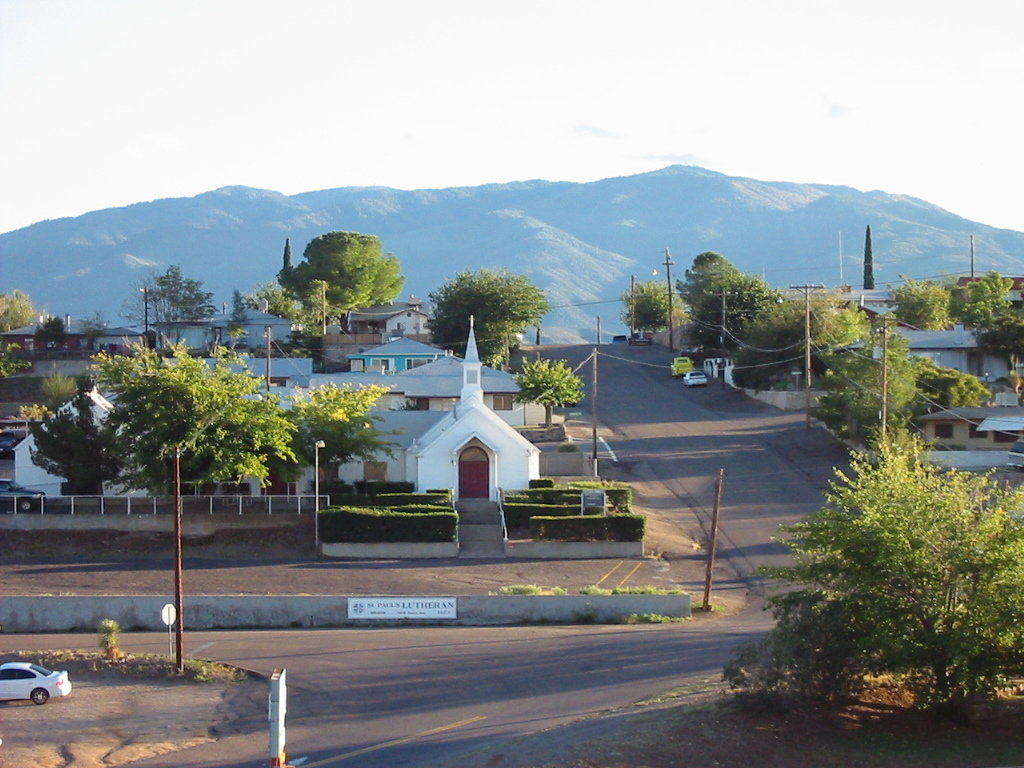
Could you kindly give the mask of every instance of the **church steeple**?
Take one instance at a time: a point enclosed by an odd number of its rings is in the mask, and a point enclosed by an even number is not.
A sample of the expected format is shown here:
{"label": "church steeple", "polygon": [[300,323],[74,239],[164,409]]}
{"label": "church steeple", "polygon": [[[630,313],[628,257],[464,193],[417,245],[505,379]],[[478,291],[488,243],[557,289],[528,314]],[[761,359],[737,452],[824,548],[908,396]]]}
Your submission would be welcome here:
{"label": "church steeple", "polygon": [[481,384],[482,367],[479,357],[476,343],[474,327],[474,318],[470,315],[470,324],[465,357],[463,363],[463,384],[461,394],[461,401],[466,402],[472,400],[483,402],[483,390]]}

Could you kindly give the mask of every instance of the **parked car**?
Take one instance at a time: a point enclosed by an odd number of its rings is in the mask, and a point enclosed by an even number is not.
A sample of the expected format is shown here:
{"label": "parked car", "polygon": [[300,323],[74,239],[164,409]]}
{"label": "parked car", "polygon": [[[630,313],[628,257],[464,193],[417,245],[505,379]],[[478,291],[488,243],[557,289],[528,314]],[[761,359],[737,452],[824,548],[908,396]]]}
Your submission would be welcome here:
{"label": "parked car", "polygon": [[706,375],[703,371],[691,371],[682,375],[682,381],[685,387],[704,386],[708,386],[708,379]]}
{"label": "parked car", "polygon": [[23,510],[27,510],[41,503],[41,499],[47,495],[43,491],[23,486],[13,480],[7,479],[0,479],[0,511],[7,512],[13,511],[15,506]]}
{"label": "parked car", "polygon": [[1009,449],[1007,457],[1007,466],[1018,469],[1024,470],[1024,440],[1019,440]]}
{"label": "parked car", "polygon": [[627,335],[614,335],[612,338],[612,343],[627,343]]}
{"label": "parked car", "polygon": [[670,364],[670,371],[672,376],[677,377],[681,376],[693,370],[694,370],[694,364],[692,359],[687,356],[676,356]]}
{"label": "parked car", "polygon": [[25,662],[8,662],[0,665],[0,699],[5,700],[27,699],[38,705],[44,704],[52,697],[63,697],[70,694],[72,687],[67,671],[52,671],[40,666]]}

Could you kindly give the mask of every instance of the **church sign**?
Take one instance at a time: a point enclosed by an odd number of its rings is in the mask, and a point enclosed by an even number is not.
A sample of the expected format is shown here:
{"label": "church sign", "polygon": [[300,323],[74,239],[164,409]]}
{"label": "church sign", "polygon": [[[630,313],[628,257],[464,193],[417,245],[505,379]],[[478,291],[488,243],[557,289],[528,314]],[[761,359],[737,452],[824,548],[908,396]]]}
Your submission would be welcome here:
{"label": "church sign", "polygon": [[348,597],[348,618],[354,619],[457,619],[457,597]]}

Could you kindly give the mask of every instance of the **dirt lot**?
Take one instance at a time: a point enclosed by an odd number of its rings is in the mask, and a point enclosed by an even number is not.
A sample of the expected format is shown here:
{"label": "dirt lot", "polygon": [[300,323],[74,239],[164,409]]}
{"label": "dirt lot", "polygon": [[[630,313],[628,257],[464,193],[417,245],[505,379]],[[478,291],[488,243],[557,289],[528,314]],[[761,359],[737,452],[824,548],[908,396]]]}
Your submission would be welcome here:
{"label": "dirt lot", "polygon": [[[184,749],[230,733],[266,731],[266,681],[254,680],[239,684],[197,683],[151,679],[126,679],[123,674],[89,671],[85,664],[73,662],[53,664],[52,668],[67,669],[73,686],[72,695],[37,706],[28,701],[0,702],[0,733],[5,741],[0,748],[0,765],[4,768],[106,768]],[[45,657],[40,662],[50,665]]]}

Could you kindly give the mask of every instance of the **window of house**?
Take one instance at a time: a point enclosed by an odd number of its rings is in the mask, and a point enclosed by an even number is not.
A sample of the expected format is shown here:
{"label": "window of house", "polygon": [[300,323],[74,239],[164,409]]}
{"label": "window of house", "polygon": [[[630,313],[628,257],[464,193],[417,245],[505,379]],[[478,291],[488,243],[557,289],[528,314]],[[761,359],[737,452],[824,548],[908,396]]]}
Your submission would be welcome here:
{"label": "window of house", "polygon": [[973,422],[969,422],[969,437],[972,439],[987,439],[987,432],[980,432],[977,428],[977,424]]}
{"label": "window of house", "polygon": [[406,368],[409,369],[417,368],[427,364],[432,361],[427,359],[419,358],[411,358],[406,360]]}
{"label": "window of house", "polygon": [[934,423],[934,436],[937,438],[944,438],[951,439],[954,435],[954,425],[951,423]]}
{"label": "window of house", "polygon": [[492,397],[492,409],[496,411],[509,411],[513,409],[513,396],[510,394],[494,394]]}
{"label": "window of house", "polygon": [[364,479],[368,481],[387,481],[387,463],[380,461],[365,461],[363,467]]}
{"label": "window of house", "polygon": [[992,433],[993,435],[993,442],[998,443],[1013,443],[1018,440],[1020,436],[1019,432],[1002,432],[996,431]]}

